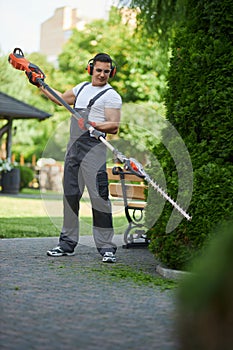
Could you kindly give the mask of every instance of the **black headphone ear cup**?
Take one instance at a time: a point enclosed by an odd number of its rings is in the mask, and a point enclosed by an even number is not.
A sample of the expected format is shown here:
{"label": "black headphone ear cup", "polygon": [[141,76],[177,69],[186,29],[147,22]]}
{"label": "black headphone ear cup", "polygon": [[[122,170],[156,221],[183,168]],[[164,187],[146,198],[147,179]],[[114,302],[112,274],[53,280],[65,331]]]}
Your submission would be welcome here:
{"label": "black headphone ear cup", "polygon": [[116,66],[113,66],[111,70],[110,75],[109,77],[112,78],[115,76],[116,72]]}

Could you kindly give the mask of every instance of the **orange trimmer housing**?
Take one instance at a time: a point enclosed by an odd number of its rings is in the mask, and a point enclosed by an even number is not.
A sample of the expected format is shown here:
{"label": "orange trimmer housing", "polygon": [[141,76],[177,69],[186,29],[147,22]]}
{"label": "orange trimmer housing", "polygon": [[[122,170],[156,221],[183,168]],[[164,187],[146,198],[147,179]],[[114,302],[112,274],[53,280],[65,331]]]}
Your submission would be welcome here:
{"label": "orange trimmer housing", "polygon": [[39,79],[43,79],[46,77],[45,76],[41,70],[35,65],[32,63],[31,63],[25,58],[23,53],[21,49],[19,48],[15,48],[13,52],[9,55],[8,60],[9,62],[15,69],[24,71],[27,73],[32,73],[31,78],[33,82],[35,82]]}

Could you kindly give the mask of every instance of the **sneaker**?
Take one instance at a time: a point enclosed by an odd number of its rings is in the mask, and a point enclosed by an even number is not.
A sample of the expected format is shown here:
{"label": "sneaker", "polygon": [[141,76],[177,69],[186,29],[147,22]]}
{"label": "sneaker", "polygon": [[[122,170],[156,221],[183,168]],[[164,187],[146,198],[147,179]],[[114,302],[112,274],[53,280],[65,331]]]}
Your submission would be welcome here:
{"label": "sneaker", "polygon": [[75,254],[74,250],[73,252],[67,252],[63,250],[60,246],[58,246],[52,249],[47,251],[47,255],[50,256],[58,257],[63,256],[71,256],[75,255]]}
{"label": "sneaker", "polygon": [[103,256],[102,262],[113,263],[117,262],[116,261],[116,258],[114,253],[112,252],[105,252],[105,254]]}

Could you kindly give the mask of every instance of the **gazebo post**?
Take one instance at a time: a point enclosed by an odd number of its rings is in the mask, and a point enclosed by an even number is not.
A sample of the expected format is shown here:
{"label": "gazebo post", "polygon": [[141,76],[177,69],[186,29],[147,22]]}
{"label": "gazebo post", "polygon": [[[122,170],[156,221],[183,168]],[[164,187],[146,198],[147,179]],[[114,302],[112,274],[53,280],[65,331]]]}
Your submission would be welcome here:
{"label": "gazebo post", "polygon": [[7,132],[8,128],[8,124],[9,126],[8,121],[4,126],[0,128],[0,140],[2,138],[3,134]]}
{"label": "gazebo post", "polygon": [[11,156],[12,150],[11,152],[12,140],[12,126],[13,122],[12,119],[9,119],[7,126],[8,125],[7,131],[6,148],[6,153],[7,159],[10,164],[11,161]]}

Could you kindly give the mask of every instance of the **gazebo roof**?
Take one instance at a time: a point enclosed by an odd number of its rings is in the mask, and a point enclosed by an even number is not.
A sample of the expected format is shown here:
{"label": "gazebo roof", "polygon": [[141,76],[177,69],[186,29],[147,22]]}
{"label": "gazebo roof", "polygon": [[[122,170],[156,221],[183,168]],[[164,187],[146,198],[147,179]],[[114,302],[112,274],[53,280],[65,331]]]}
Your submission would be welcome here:
{"label": "gazebo roof", "polygon": [[10,96],[2,92],[0,92],[0,119],[4,119],[8,120],[13,119],[37,119],[41,121],[52,116],[52,115],[48,113],[29,105]]}

